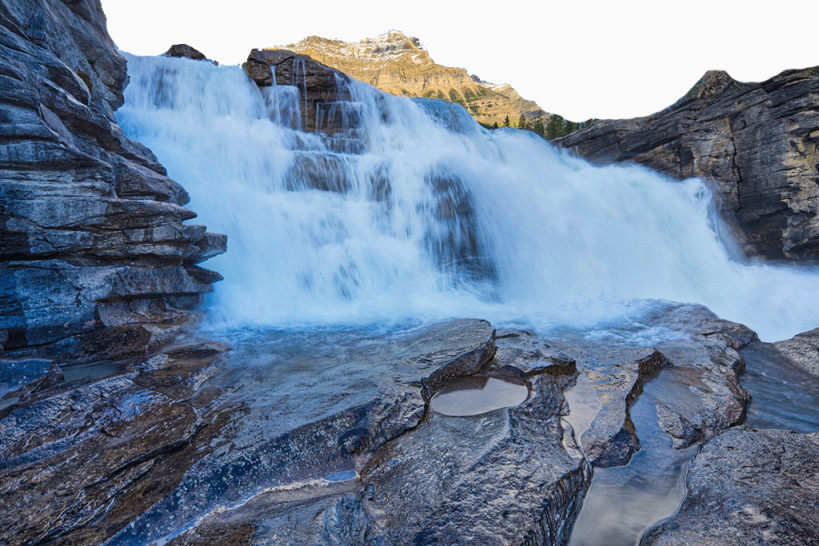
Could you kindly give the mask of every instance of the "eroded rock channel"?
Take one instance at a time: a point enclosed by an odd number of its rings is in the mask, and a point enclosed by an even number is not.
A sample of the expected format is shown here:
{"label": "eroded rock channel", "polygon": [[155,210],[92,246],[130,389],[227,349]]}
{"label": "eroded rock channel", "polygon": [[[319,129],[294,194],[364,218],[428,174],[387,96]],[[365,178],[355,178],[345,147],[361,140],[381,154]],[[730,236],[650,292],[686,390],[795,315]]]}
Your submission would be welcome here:
{"label": "eroded rock channel", "polygon": [[[700,306],[671,306],[624,331],[552,333],[548,339],[524,330],[496,330],[487,321],[463,320],[383,331],[327,329],[222,333],[225,345],[188,339],[151,358],[59,368],[28,363],[26,385],[7,383],[0,411],[0,490],[6,509],[0,512],[0,532],[14,544],[56,541],[77,542],[205,544],[228,537],[232,543],[345,544],[557,544],[632,543],[651,524],[674,513],[684,496],[683,476],[700,443],[743,420],[749,397],[737,380],[743,361],[738,351],[756,338],[747,328],[718,319]],[[675,538],[678,527],[666,525],[651,529],[651,540]],[[649,323],[656,340],[645,336]],[[812,441],[798,449],[816,450]]]}

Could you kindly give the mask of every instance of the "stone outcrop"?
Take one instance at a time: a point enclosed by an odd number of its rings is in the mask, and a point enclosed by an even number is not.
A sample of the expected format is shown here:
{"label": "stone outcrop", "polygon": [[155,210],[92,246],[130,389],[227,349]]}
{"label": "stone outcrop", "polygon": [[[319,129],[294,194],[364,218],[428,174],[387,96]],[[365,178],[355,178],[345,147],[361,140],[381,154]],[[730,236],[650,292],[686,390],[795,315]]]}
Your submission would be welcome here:
{"label": "stone outcrop", "polygon": [[207,232],[204,226],[184,223],[196,215],[182,206],[189,200],[186,191],[171,179],[147,148],[124,137],[112,114],[123,102],[122,92],[127,81],[126,64],[106,32],[104,17],[98,0],[45,0],[28,2],[0,1],[0,240],[0,347],[11,357],[45,355],[67,361],[97,360],[144,352],[166,340],[188,322],[200,297],[220,276],[196,265],[226,249],[225,237]]}
{"label": "stone outcrop", "polygon": [[705,440],[743,421],[750,398],[738,381],[745,364],[738,350],[757,340],[756,334],[742,325],[722,320],[702,306],[671,304],[641,317],[637,321],[669,331],[668,339],[651,345],[629,342],[601,342],[566,336],[545,340],[526,332],[507,333],[518,337],[501,340],[499,354],[512,360],[515,366],[565,374],[571,371],[577,381],[582,381],[593,401],[585,411],[590,412],[589,421],[583,429],[574,431],[583,453],[596,468],[624,465],[641,447],[629,410],[650,382],[654,391],[663,392],[655,406],[659,427],[672,438],[674,447],[680,449]]}
{"label": "stone outcrop", "polygon": [[785,545],[798,544],[816,544],[819,517],[819,433],[803,434],[782,430],[757,430],[742,427],[729,430],[706,444],[689,469],[686,479],[687,494],[678,512],[672,517],[645,533],[640,544],[675,545],[743,545],[752,543]]}
{"label": "stone outcrop", "polygon": [[671,107],[647,117],[625,120],[601,120],[560,140],[559,144],[587,158],[598,162],[631,161],[646,165],[676,178],[701,177],[711,184],[720,211],[733,228],[746,253],[772,259],[819,261],[819,115],[819,67],[801,70],[788,70],[762,83],[743,83],[735,81],[724,72],[710,72],[684,97]]}
{"label": "stone outcrop", "polygon": [[208,59],[203,53],[189,45],[185,44],[174,44],[162,55],[167,57],[186,58],[193,60],[204,60],[217,65],[219,64],[215,61]]}
{"label": "stone outcrop", "polygon": [[[348,330],[316,337],[314,332],[261,334],[236,343],[229,354],[221,346],[198,342],[169,348],[149,359],[49,371],[0,399],[0,496],[0,533],[12,544],[42,541],[140,543],[171,539],[177,544],[209,543],[216,537],[230,537],[234,543],[403,543],[409,537],[419,543],[564,543],[590,479],[590,468],[560,424],[563,402],[560,378],[544,372],[527,378],[495,359],[495,331],[487,321],[457,320],[409,330],[370,335],[352,335]],[[519,375],[531,392],[523,404],[471,417],[449,417],[429,411],[429,401],[440,389],[459,378],[489,372]]]}
{"label": "stone outcrop", "polygon": [[319,129],[325,133],[330,134],[346,129],[342,123],[341,109],[333,109],[337,115],[328,120],[320,114],[329,112],[339,101],[349,101],[350,97],[344,93],[344,83],[350,81],[348,76],[305,55],[297,54],[287,50],[253,49],[242,66],[249,77],[260,87],[272,86],[274,82],[280,85],[292,85],[299,88],[304,105],[301,109],[301,129],[309,131]]}
{"label": "stone outcrop", "polygon": [[[61,368],[46,361],[26,361],[0,394],[0,490],[0,533],[12,544],[42,541],[80,542],[201,544],[228,537],[236,544],[265,543],[525,543],[564,544],[589,490],[592,465],[601,473],[626,463],[637,449],[657,449],[644,427],[649,422],[681,463],[697,449],[673,450],[667,431],[678,448],[705,440],[742,420],[748,397],[737,383],[738,351],[755,336],[743,326],[718,319],[701,306],[671,306],[640,318],[649,330],[668,329],[667,341],[647,346],[623,336],[595,340],[565,332],[547,340],[530,332],[507,330],[497,335],[489,322],[465,319],[391,332],[317,331],[256,333],[233,341],[233,349],[189,339],[152,357]],[[467,377],[511,377],[529,391],[522,403],[460,418],[436,413],[430,403],[436,394]],[[571,428],[568,420],[579,410],[569,392],[582,378],[598,401],[586,427]],[[645,412],[645,400],[658,410]]]}
{"label": "stone outcrop", "polygon": [[523,113],[530,123],[540,119],[545,123],[551,117],[534,102],[523,99],[509,84],[495,85],[470,75],[462,68],[445,67],[434,62],[417,38],[411,37],[397,31],[392,31],[384,35],[352,43],[312,36],[296,43],[277,47],[310,57],[351,77],[394,95],[402,96],[435,98],[463,105],[481,123],[502,125],[507,115],[514,127]]}

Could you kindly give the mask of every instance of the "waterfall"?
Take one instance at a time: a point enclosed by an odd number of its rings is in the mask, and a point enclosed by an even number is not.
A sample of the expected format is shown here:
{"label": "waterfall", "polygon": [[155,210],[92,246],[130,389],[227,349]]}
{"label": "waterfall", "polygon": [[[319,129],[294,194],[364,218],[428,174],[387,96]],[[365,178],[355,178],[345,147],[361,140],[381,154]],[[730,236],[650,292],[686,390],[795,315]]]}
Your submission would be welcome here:
{"label": "waterfall", "polygon": [[259,90],[238,67],[220,67],[188,59],[128,56],[126,102],[116,115],[126,134],[150,147],[174,178],[189,191],[193,208],[211,230],[228,234],[228,252],[205,264],[225,276],[207,302],[211,322],[232,325],[342,324],[474,316],[500,323],[518,321],[537,327],[586,326],[614,321],[664,300],[705,304],[719,316],[747,324],[766,339],[780,339],[819,325],[819,269],[746,263],[732,258],[733,242],[721,231],[708,188],[696,178],[678,183],[640,166],[594,166],[553,146],[533,133],[511,129],[484,130],[460,106],[436,100],[394,97],[357,82],[343,84],[343,95],[315,109],[318,132],[301,132],[299,122],[304,103],[304,66],[295,81]]}

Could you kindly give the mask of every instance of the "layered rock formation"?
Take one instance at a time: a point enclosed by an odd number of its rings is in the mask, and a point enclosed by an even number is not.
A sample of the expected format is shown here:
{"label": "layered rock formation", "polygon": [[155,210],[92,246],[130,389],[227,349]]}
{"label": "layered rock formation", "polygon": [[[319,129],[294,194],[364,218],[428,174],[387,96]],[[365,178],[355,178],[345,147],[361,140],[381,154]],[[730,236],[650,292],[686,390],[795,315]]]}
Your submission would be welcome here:
{"label": "layered rock formation", "polygon": [[346,330],[317,337],[314,332],[258,335],[236,344],[231,355],[220,356],[221,347],[200,344],[173,348],[146,360],[65,372],[56,369],[6,397],[0,406],[0,491],[5,501],[0,513],[0,532],[13,544],[41,541],[139,543],[170,539],[182,544],[209,543],[216,537],[231,537],[232,543],[342,544],[403,543],[409,537],[417,543],[564,543],[590,478],[588,464],[564,436],[560,418],[564,402],[558,380],[546,372],[529,378],[531,393],[524,404],[469,418],[453,418],[431,413],[428,400],[442,387],[464,376],[494,372],[495,330],[484,320],[459,320],[375,337]]}
{"label": "layered rock formation", "polygon": [[[349,101],[350,97],[343,94],[343,83],[349,81],[348,76],[305,55],[296,54],[286,50],[265,50],[253,49],[243,67],[248,76],[260,87],[267,87],[275,84],[296,86],[299,90],[304,107],[300,109],[300,129],[311,131],[319,129],[325,133],[332,134],[345,129],[341,118],[343,110],[331,107],[341,101]],[[332,111],[332,115],[326,115]]]}
{"label": "layered rock formation", "polygon": [[[674,342],[653,347],[620,339],[594,340],[569,334],[548,340],[527,331],[505,331],[499,336],[485,320],[458,320],[417,328],[383,332],[340,330],[259,333],[235,339],[231,353],[219,345],[195,340],[166,349],[150,358],[60,368],[43,361],[18,370],[15,386],[0,401],[0,496],[0,533],[12,544],[46,541],[127,544],[169,540],[172,544],[205,544],[228,538],[232,543],[345,544],[413,543],[565,544],[583,502],[595,501],[589,489],[592,463],[600,474],[626,462],[645,439],[640,430],[666,407],[658,425],[686,445],[722,431],[740,420],[748,398],[736,382],[736,349],[754,338],[743,326],[719,320],[699,306],[671,306],[645,318],[650,325],[668,329]],[[791,509],[760,493],[776,493],[792,481],[790,469],[809,471],[816,446],[799,441],[778,466],[766,463],[757,469],[767,482],[736,480],[725,497],[707,485],[707,502],[721,502],[725,510],[744,509],[734,501],[750,499],[752,513],[765,515],[767,529]],[[457,417],[436,413],[431,402],[437,394],[466,377],[512,379],[529,394],[518,405],[489,407],[481,414]],[[716,522],[704,527],[683,510],[681,526],[663,526],[661,535],[671,540],[727,536]],[[598,402],[586,426],[573,428],[568,421],[583,410],[570,395],[580,380],[587,380]],[[742,454],[720,446],[707,468],[718,471],[724,456],[739,473],[757,452]],[[802,517],[794,526],[787,520],[773,531],[796,538],[810,518]],[[657,413],[634,415],[646,395]],[[781,456],[778,449],[767,450],[765,462]],[[681,461],[695,452],[682,450]],[[793,506],[812,502],[810,495]],[[694,498],[690,506],[707,506]]]}
{"label": "layered rock formation", "polygon": [[678,512],[671,518],[646,533],[640,544],[675,545],[743,545],[752,543],[769,544],[816,544],[819,517],[819,433],[801,434],[784,430],[762,430],[735,428],[721,435],[705,445],[689,470],[686,480],[687,495]]}
{"label": "layered rock formation", "polygon": [[112,112],[123,103],[122,91],[127,81],[126,64],[106,32],[104,17],[98,0],[46,0],[29,2],[2,1],[0,5],[0,113],[2,120],[0,158],[0,346],[6,353],[21,356],[40,354],[68,361],[113,358],[144,351],[168,339],[190,319],[200,296],[220,276],[195,264],[225,250],[225,237],[207,232],[204,226],[183,223],[196,215],[182,206],[189,200],[185,190],[169,178],[150,150],[122,136]]}
{"label": "layered rock formation", "polygon": [[540,119],[545,123],[551,116],[532,101],[524,100],[509,84],[499,85],[488,83],[460,68],[445,67],[434,62],[417,38],[411,37],[397,31],[392,31],[384,35],[352,43],[312,36],[293,44],[276,47],[308,56],[349,76],[392,94],[402,96],[436,98],[461,104],[481,123],[502,125],[507,116],[513,126],[517,125],[520,115],[524,114],[530,123]]}
{"label": "layered rock formation", "polygon": [[720,210],[734,228],[746,253],[772,259],[819,261],[819,124],[819,68],[786,71],[762,83],[740,83],[723,72],[708,72],[683,99],[667,109],[647,117],[628,120],[601,120],[560,140],[560,144],[589,159],[602,162],[631,161],[641,163],[677,178],[700,177],[710,181]]}

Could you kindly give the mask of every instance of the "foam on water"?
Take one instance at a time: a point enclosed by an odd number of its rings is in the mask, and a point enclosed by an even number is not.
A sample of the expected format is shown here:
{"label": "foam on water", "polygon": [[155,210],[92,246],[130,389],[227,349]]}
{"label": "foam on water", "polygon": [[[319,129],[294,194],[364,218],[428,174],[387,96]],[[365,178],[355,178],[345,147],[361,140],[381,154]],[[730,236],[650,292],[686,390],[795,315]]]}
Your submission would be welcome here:
{"label": "foam on water", "polygon": [[819,324],[819,269],[747,264],[731,258],[733,243],[721,232],[708,189],[698,180],[675,182],[640,166],[593,166],[558,149],[532,133],[513,130],[484,131],[461,107],[439,101],[392,97],[363,84],[350,83],[338,104],[329,105],[317,123],[341,111],[346,129],[334,138],[298,130],[303,97],[298,86],[278,85],[261,91],[236,67],[220,67],[184,59],[127,56],[130,81],[118,119],[127,135],[149,146],[192,197],[190,206],[210,230],[228,234],[228,252],[206,264],[224,275],[208,302],[212,321],[231,325],[353,324],[476,315],[498,322],[520,321],[538,327],[562,325],[583,327],[622,319],[661,300],[702,303],[722,317],[747,324],[766,339],[781,339]]}

